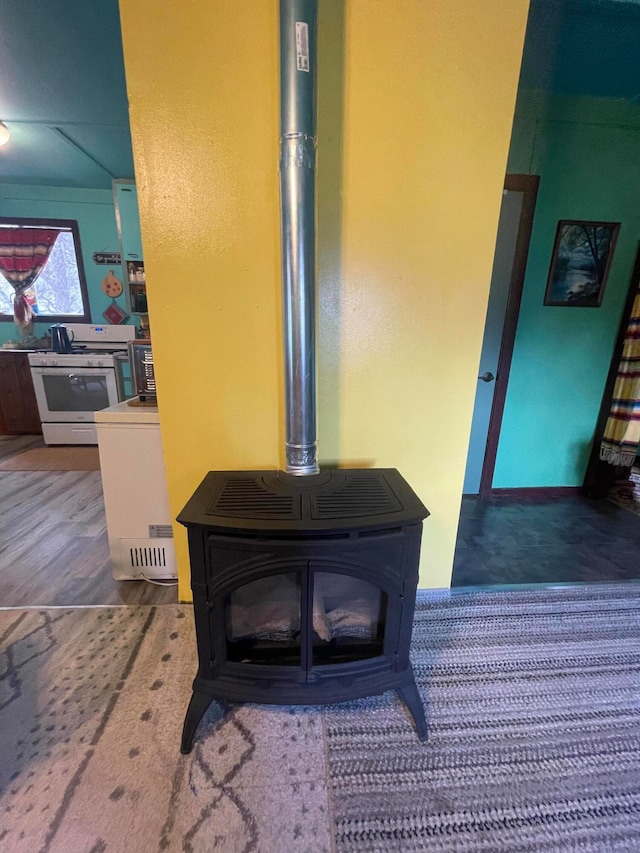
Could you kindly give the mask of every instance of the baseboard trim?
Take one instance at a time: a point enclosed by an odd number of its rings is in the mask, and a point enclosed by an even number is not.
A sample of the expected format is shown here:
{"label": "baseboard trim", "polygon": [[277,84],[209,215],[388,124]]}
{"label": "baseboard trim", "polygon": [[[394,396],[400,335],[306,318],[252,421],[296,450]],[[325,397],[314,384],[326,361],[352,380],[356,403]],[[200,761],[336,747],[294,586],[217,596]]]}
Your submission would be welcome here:
{"label": "baseboard trim", "polygon": [[568,497],[580,495],[583,493],[582,487],[577,487],[538,487],[508,488],[492,489],[491,492],[492,497],[527,498],[537,498]]}

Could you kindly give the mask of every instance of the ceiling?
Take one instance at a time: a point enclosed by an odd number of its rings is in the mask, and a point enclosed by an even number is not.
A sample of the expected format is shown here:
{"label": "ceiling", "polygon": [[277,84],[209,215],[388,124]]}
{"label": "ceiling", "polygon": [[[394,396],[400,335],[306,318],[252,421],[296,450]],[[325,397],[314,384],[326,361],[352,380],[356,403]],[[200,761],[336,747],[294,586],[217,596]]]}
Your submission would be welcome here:
{"label": "ceiling", "polygon": [[[0,182],[109,189],[113,178],[134,178],[118,6],[118,0],[0,0],[0,118],[12,132],[10,142],[0,149]],[[565,94],[617,97],[640,103],[640,64],[636,58],[640,32],[640,0],[532,0],[521,74],[521,87],[544,89]]]}
{"label": "ceiling", "polygon": [[620,98],[633,102],[640,102],[640,63],[638,59],[638,43],[640,39],[640,0],[531,0],[520,82],[521,87],[539,89],[567,95]]}
{"label": "ceiling", "polygon": [[130,178],[134,176],[118,6],[117,0],[0,0],[0,118],[10,130],[11,140],[0,149],[0,178],[1,182],[110,189],[112,178]]}

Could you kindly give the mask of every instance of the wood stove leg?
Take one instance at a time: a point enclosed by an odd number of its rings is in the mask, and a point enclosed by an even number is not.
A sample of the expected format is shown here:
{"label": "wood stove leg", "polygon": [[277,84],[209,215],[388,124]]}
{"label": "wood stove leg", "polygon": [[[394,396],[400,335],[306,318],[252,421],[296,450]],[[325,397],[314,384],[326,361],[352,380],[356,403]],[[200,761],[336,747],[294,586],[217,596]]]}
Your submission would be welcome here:
{"label": "wood stove leg", "polygon": [[190,753],[192,749],[194,736],[199,723],[213,700],[210,695],[194,690],[186,714],[183,729],[181,745],[181,753],[186,754]]}
{"label": "wood stove leg", "polygon": [[427,726],[423,704],[419,692],[413,680],[409,683],[396,689],[400,698],[405,704],[413,719],[418,736],[421,742],[427,741]]}

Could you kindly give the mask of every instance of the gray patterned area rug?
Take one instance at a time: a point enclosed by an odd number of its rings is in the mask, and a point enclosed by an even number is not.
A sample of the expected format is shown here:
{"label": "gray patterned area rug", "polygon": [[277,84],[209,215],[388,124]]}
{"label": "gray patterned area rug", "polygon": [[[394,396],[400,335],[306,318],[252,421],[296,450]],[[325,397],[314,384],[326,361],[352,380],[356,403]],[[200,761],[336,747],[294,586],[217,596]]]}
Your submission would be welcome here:
{"label": "gray patterned area rug", "polygon": [[625,584],[514,592],[422,595],[416,615],[412,653],[417,680],[427,710],[430,739],[423,745],[414,737],[390,695],[325,710],[335,841],[340,853],[380,851],[518,851],[640,851],[640,584]]}
{"label": "gray patterned area rug", "polygon": [[5,853],[146,853],[150,851],[220,851],[226,853],[248,851],[329,851],[331,847],[322,717],[318,710],[251,706],[235,707],[225,714],[214,704],[203,721],[193,753],[179,755],[181,728],[197,664],[191,606],[167,606],[0,612],[0,852]]}
{"label": "gray patterned area rug", "polygon": [[0,611],[0,852],[103,853],[107,851],[222,851],[226,853],[320,853],[324,851],[581,851],[640,850],[640,583],[566,589],[494,593],[420,593],[412,655],[431,729],[426,745],[415,738],[407,713],[393,694],[319,709],[264,706],[211,707],[200,728],[192,755],[179,756],[180,731],[196,663],[191,607],[181,606]]}

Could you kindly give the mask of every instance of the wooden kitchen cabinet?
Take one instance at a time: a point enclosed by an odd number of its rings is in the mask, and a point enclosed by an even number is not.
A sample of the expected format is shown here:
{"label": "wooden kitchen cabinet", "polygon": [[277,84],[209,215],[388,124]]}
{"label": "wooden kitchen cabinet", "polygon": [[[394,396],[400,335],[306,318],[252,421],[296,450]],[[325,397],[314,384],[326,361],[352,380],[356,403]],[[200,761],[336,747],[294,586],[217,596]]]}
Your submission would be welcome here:
{"label": "wooden kitchen cabinet", "polygon": [[28,359],[28,352],[0,350],[0,434],[41,434],[42,430],[37,405]]}

